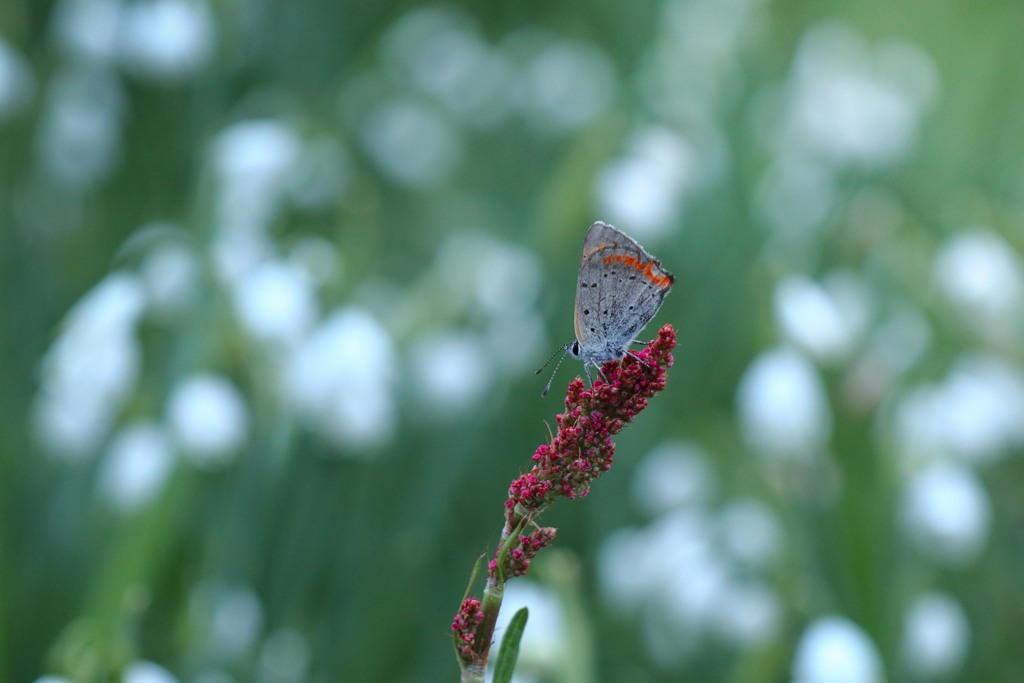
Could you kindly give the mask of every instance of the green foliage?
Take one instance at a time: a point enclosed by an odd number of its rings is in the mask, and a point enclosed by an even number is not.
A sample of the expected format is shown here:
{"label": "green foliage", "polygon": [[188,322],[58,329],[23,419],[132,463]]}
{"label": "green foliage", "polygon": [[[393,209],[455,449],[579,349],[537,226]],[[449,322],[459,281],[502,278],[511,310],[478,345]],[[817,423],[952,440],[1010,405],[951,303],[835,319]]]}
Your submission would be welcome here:
{"label": "green foliage", "polygon": [[[447,638],[466,570],[499,534],[510,480],[528,470],[574,367],[563,366],[546,401],[533,369],[572,333],[573,296],[582,234],[595,218],[614,223],[658,255],[679,280],[646,334],[671,321],[680,340],[665,394],[618,441],[614,466],[589,494],[547,517],[572,568],[510,580],[503,613],[529,605],[531,622],[516,668],[545,682],[593,674],[598,681],[775,681],[796,678],[811,634],[864,636],[869,681],[1024,679],[1021,523],[1024,199],[1024,43],[1018,37],[1024,6],[1015,2],[718,2],[463,4],[58,0],[0,3],[0,577],[0,680],[240,682],[439,681],[457,677]],[[946,628],[947,640],[916,641],[931,623]]]}
{"label": "green foliage", "polygon": [[528,618],[528,608],[524,607],[517,611],[509,622],[498,653],[495,663],[493,678],[494,683],[509,683],[512,679],[519,652],[520,643]]}

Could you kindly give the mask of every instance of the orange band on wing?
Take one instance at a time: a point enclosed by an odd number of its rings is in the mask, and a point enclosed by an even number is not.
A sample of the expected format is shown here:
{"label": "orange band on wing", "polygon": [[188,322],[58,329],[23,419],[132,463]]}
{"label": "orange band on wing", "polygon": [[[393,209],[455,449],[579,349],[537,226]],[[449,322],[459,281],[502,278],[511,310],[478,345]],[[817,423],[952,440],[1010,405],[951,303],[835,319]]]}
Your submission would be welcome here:
{"label": "orange band on wing", "polygon": [[607,265],[616,262],[631,267],[640,272],[653,284],[661,288],[665,288],[669,286],[673,283],[673,278],[668,275],[659,275],[654,272],[655,265],[654,261],[643,262],[638,258],[624,254],[614,254],[609,256],[604,257],[603,262]]}
{"label": "orange band on wing", "polygon": [[583,257],[586,259],[601,251],[608,249],[614,249],[615,245],[605,243],[607,244],[600,244],[592,248],[588,251],[584,251]]}

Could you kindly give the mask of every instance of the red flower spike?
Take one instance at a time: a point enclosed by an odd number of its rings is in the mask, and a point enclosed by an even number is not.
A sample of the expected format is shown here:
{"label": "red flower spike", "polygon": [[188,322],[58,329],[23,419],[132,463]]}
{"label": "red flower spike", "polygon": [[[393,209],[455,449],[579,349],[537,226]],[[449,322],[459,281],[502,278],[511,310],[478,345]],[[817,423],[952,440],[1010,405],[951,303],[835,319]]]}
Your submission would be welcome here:
{"label": "red flower spike", "polygon": [[[549,545],[554,539],[557,533],[557,529],[550,527],[537,527],[528,535],[520,535],[517,540],[518,541],[506,558],[506,562],[504,574],[506,578],[525,575],[533,558],[539,550]],[[491,560],[490,567],[492,573],[496,570],[497,552],[496,558]]]}
{"label": "red flower spike", "polygon": [[484,613],[479,599],[475,597],[468,597],[463,602],[452,623],[452,628],[455,632],[460,643],[458,650],[460,657],[467,662],[473,660],[473,645],[475,641],[477,628],[484,619]]}
{"label": "red flower spike", "polygon": [[556,416],[558,431],[550,443],[539,446],[533,456],[534,465],[530,472],[519,477],[510,486],[506,509],[508,528],[515,528],[523,517],[533,517],[560,496],[574,498],[586,495],[593,480],[609,469],[613,460],[614,444],[610,439],[647,406],[649,398],[664,389],[666,369],[672,365],[671,350],[676,346],[674,329],[667,325],[659,331],[658,337],[634,357],[628,356],[620,362],[607,362],[601,370],[607,380],[600,379],[588,390],[580,378],[573,379],[568,385],[564,412]]}
{"label": "red flower spike", "polygon": [[[667,324],[646,348],[619,361],[606,362],[602,368],[602,376],[589,390],[580,378],[575,378],[568,384],[564,411],[555,417],[558,430],[550,443],[539,446],[532,457],[533,468],[512,481],[505,505],[505,528],[493,558],[489,563],[485,607],[475,598],[465,599],[452,624],[456,637],[456,648],[464,670],[471,669],[482,678],[501,600],[501,584],[509,578],[525,574],[537,552],[554,541],[557,529],[537,527],[532,523],[540,513],[560,496],[571,499],[587,496],[593,481],[612,466],[615,446],[611,438],[648,405],[648,400],[666,387],[666,369],[672,366],[672,350],[676,345],[675,331]],[[527,536],[520,533],[510,545],[509,536],[532,525],[534,529]],[[499,567],[502,546],[508,548]]]}

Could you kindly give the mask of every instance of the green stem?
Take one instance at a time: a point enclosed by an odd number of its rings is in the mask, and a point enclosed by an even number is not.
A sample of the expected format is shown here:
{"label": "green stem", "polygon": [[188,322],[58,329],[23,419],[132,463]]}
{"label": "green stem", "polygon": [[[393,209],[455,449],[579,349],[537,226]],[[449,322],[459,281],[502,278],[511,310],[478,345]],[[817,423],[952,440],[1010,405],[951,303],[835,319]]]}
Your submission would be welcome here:
{"label": "green stem", "polygon": [[463,668],[461,680],[465,683],[484,683],[489,650],[504,595],[504,583],[489,575],[481,603],[481,608],[484,614],[484,618],[477,629],[474,647],[478,655],[474,662]]}
{"label": "green stem", "polygon": [[499,545],[500,551],[497,557],[495,573],[489,573],[481,602],[481,607],[484,617],[477,629],[473,647],[476,654],[474,661],[461,667],[461,679],[463,683],[484,683],[490,647],[504,595],[504,585],[508,578],[503,573],[506,555],[529,520],[525,517],[516,516],[517,523],[514,529],[508,519],[503,527]]}

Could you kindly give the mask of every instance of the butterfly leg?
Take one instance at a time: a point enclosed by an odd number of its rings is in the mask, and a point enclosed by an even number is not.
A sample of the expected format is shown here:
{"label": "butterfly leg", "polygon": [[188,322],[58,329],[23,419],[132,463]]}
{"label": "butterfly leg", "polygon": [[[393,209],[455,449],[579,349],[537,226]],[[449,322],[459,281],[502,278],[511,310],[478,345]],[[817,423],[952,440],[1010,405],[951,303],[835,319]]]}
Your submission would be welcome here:
{"label": "butterfly leg", "polygon": [[640,363],[648,367],[652,367],[650,363],[633,352],[631,351],[627,351],[627,354]]}
{"label": "butterfly leg", "polygon": [[[651,367],[650,363],[647,362],[641,358],[635,353],[627,350],[627,354],[646,366]],[[638,344],[646,346],[652,342],[647,342],[640,340],[634,339],[630,341],[630,344]]]}

